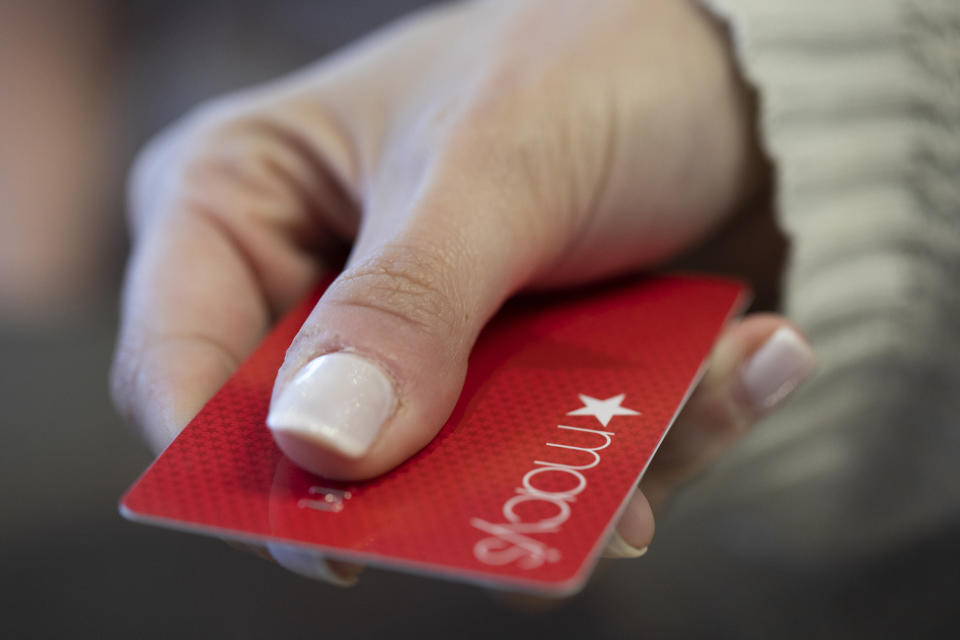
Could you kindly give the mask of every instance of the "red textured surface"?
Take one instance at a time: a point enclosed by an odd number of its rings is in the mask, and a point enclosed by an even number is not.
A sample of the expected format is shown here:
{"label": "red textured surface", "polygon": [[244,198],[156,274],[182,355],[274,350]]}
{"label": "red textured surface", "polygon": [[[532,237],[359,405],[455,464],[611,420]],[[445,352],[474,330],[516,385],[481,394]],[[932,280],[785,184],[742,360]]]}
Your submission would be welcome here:
{"label": "red textured surface", "polygon": [[[744,287],[728,280],[687,276],[672,276],[620,283],[569,294],[526,298],[507,305],[481,336],[472,356],[463,394],[449,421],[432,443],[400,468],[371,481],[347,486],[316,477],[293,466],[275,446],[265,420],[274,377],[290,342],[324,287],[284,318],[253,354],[121,500],[125,514],[134,519],[249,540],[281,540],[318,547],[330,556],[545,592],[565,592],[578,588],[585,580],[613,519],[655,450],[726,320],[740,307]],[[489,535],[470,524],[476,518],[503,524],[503,503],[515,495],[525,473],[540,466],[535,461],[577,465],[593,459],[583,452],[546,446],[550,442],[590,448],[604,442],[600,435],[557,428],[559,424],[614,433],[595,467],[579,471],[588,486],[567,503],[570,517],[556,531],[527,534],[525,542],[503,542],[491,546],[501,560],[516,555],[517,560],[494,566],[477,560],[475,545]],[[642,415],[616,415],[605,428],[594,415],[566,415],[582,406],[579,393],[602,399],[626,393],[622,405]],[[553,501],[531,500],[515,510],[522,522],[537,523],[559,512],[557,495]],[[543,492],[564,492],[580,481],[567,471],[537,474],[536,487]],[[339,511],[316,511],[303,500],[323,500],[325,491],[309,492],[315,486],[350,490]],[[524,543],[555,550],[540,566],[525,568],[520,560],[531,555]]]}

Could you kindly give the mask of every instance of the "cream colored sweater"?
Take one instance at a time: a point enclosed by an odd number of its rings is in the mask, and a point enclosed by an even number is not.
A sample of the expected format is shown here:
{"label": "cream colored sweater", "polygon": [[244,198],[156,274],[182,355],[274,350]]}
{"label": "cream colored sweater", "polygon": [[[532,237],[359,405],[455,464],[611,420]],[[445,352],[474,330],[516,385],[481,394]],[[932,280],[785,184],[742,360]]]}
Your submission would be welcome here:
{"label": "cream colored sweater", "polygon": [[703,0],[709,8],[728,21],[745,77],[760,91],[762,137],[778,171],[777,215],[793,246],[785,287],[785,312],[806,330],[822,364],[819,373],[784,409],[763,424],[680,502],[678,515],[712,509],[722,518],[750,517],[780,548],[803,554],[880,552],[951,520],[960,523],[960,0]]}

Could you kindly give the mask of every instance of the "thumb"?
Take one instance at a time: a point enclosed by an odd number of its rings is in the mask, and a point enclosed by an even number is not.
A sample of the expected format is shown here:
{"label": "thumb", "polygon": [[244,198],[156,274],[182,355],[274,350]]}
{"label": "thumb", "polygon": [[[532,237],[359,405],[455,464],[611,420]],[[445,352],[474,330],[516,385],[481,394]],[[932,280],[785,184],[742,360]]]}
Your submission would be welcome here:
{"label": "thumb", "polygon": [[[488,207],[483,215],[462,208],[464,199],[452,194],[477,193],[477,189],[448,182],[442,190],[427,186],[405,211],[384,207],[368,212],[347,268],[329,287],[295,338],[277,377],[267,422],[280,448],[300,467],[325,476],[344,480],[365,479],[385,472],[414,454],[433,438],[450,414],[461,392],[469,353],[480,330],[507,297],[525,280],[534,250],[519,251],[507,216],[498,216],[494,207]],[[503,224],[490,222],[503,217]]]}

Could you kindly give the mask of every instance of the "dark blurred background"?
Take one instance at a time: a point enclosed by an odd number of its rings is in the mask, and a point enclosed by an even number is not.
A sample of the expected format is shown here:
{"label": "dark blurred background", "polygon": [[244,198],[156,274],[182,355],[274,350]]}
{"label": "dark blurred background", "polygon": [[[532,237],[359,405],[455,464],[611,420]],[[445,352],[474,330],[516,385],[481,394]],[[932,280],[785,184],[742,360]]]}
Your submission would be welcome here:
{"label": "dark blurred background", "polygon": [[411,0],[238,2],[141,0],[133,2],[0,0],[0,424],[0,567],[0,636],[7,638],[503,637],[805,638],[960,637],[960,522],[954,521],[869,557],[825,555],[819,561],[784,552],[768,539],[763,504],[728,516],[682,511],[661,519],[652,551],[642,560],[605,565],[581,596],[551,604],[505,599],[476,588],[370,570],[355,589],[341,590],[305,580],[217,541],[128,523],[117,514],[116,499],[150,461],[150,455],[114,413],[107,397],[107,374],[116,326],[117,295],[126,248],[123,220],[123,174],[138,146],[201,99],[287,72],[424,3]]}

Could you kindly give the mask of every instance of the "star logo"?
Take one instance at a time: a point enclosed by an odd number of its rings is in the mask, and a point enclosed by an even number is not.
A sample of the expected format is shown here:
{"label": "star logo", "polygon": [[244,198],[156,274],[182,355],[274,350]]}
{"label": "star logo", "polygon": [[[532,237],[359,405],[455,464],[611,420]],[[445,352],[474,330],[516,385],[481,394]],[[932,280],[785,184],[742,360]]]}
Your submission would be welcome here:
{"label": "star logo", "polygon": [[567,415],[581,416],[586,415],[594,416],[606,428],[613,416],[622,415],[641,415],[640,412],[621,406],[625,397],[625,393],[602,400],[582,394],[578,394],[580,401],[585,405],[578,409],[571,411]]}

